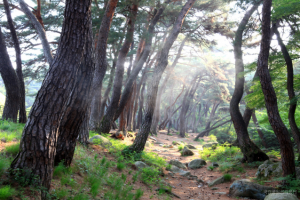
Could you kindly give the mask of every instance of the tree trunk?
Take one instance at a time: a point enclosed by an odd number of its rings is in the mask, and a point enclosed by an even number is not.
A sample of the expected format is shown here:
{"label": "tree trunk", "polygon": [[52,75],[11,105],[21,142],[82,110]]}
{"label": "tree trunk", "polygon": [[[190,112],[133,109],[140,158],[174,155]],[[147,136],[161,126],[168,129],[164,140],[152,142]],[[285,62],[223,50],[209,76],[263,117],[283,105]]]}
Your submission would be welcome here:
{"label": "tree trunk", "polygon": [[1,26],[0,28],[0,72],[5,86],[6,92],[6,97],[5,104],[2,117],[3,120],[10,120],[14,122],[17,122],[17,118],[18,114],[20,99],[20,92],[17,75],[14,70],[10,59],[8,54],[4,40],[2,33]]}
{"label": "tree trunk", "polygon": [[143,83],[143,85],[141,89],[141,93],[139,103],[138,119],[137,122],[137,127],[139,130],[142,123],[143,108],[144,102],[144,97],[145,85],[147,84]]}
{"label": "tree trunk", "polygon": [[261,84],[263,93],[265,98],[265,102],[267,110],[269,121],[278,139],[280,145],[282,162],[283,174],[285,176],[290,175],[295,177],[295,168],[294,153],[292,143],[287,129],[281,119],[280,115],[278,111],[277,99],[276,94],[273,87],[271,77],[268,68],[268,64],[270,44],[271,41],[270,32],[271,12],[272,0],[264,0],[262,12],[262,35],[260,53],[258,59],[258,65],[257,69]]}
{"label": "tree trunk", "polygon": [[241,74],[244,74],[243,54],[241,49],[242,43],[242,36],[247,24],[249,19],[258,6],[258,4],[252,6],[252,8],[248,11],[247,11],[240,24],[237,31],[236,31],[234,44],[235,66],[236,72],[235,89],[230,104],[230,112],[231,116],[237,136],[238,144],[244,156],[243,161],[251,162],[258,161],[263,161],[268,159],[268,156],[264,152],[259,149],[259,147],[252,142],[249,136],[246,124],[240,112],[239,108],[239,104],[243,94],[244,90],[244,75],[241,76]]}
{"label": "tree trunk", "polygon": [[146,35],[146,41],[144,49],[140,58],[134,66],[129,78],[128,79],[124,89],[122,93],[121,99],[117,110],[114,117],[115,121],[119,116],[120,114],[123,110],[130,98],[129,95],[133,89],[133,85],[139,73],[147,59],[150,53],[152,44],[152,40],[154,29],[154,28],[165,8],[165,4],[157,11],[151,22]]}
{"label": "tree trunk", "polygon": [[107,41],[111,24],[113,17],[115,9],[117,5],[118,0],[110,0],[107,5],[106,8],[105,12],[103,16],[100,28],[98,34],[96,50],[96,68],[95,73],[93,79],[92,90],[93,96],[91,106],[90,123],[89,121],[90,127],[90,129],[94,130],[99,127],[100,122],[101,96],[102,82],[106,72],[107,66],[106,52],[107,46]]}
{"label": "tree trunk", "polygon": [[99,127],[99,133],[109,133],[113,120],[114,122],[114,117],[118,107],[121,95],[122,83],[123,85],[124,66],[125,60],[128,53],[133,40],[134,25],[135,25],[136,18],[138,7],[138,5],[134,4],[130,7],[131,11],[131,12],[129,16],[126,38],[122,47],[119,52],[118,59],[116,65],[116,73],[114,79],[114,83],[112,96],[110,105],[108,107]]}
{"label": "tree trunk", "polygon": [[[287,88],[290,102],[289,109],[289,113],[288,117],[291,130],[292,133],[298,149],[298,153],[300,153],[300,133],[299,129],[295,120],[295,114],[297,106],[297,100],[295,99],[294,84],[294,83],[293,62],[286,47],[281,38],[277,28],[277,24],[273,24],[274,30],[273,28],[275,35],[276,33],[278,43],[281,48],[281,51],[284,57],[287,67]],[[300,154],[299,155],[298,159],[300,162]]]}
{"label": "tree trunk", "polygon": [[16,54],[16,64],[17,68],[16,70],[18,78],[19,88],[20,93],[19,110],[19,123],[26,123],[27,118],[26,114],[25,99],[25,86],[23,77],[22,68],[21,52],[19,43],[16,32],[11,15],[11,13],[9,7],[8,0],[4,0],[4,6],[7,18],[7,20],[11,34],[14,44],[14,46]]}
{"label": "tree trunk", "polygon": [[[69,98],[74,90],[76,94],[78,88],[74,88],[75,84],[78,83],[77,79],[78,73],[84,65],[85,58],[84,50],[90,35],[91,11],[91,0],[84,0],[80,1],[70,0],[66,0],[65,14],[59,46],[57,52],[44,81],[37,95],[26,124],[24,128],[20,145],[20,149],[18,154],[11,164],[12,172],[17,169],[30,169],[31,173],[39,177],[38,183],[47,189],[51,188],[50,187],[53,172],[54,160],[59,129],[63,115],[68,112],[67,107],[74,100]],[[45,199],[46,192],[42,192],[42,199]],[[64,124],[68,129],[67,125],[74,126],[70,124]],[[87,72],[92,69],[86,69],[86,74]],[[75,106],[71,104],[70,107]],[[71,115],[76,118],[77,116]]]}
{"label": "tree trunk", "polygon": [[82,145],[86,145],[88,143],[89,137],[89,119],[90,113],[89,115],[90,110],[88,109],[85,115],[85,117],[81,125],[79,132],[78,140]]}
{"label": "tree trunk", "polygon": [[151,78],[151,82],[149,82],[149,89],[147,93],[147,99],[145,113],[143,121],[141,126],[132,146],[129,147],[129,152],[134,152],[134,151],[138,153],[143,151],[145,144],[149,134],[152,121],[153,114],[155,107],[159,82],[164,71],[168,63],[168,57],[169,51],[177,37],[180,32],[183,21],[188,12],[193,5],[196,0],[188,0],[186,4],[184,5],[175,22],[172,30],[165,43],[163,47],[160,55],[155,66],[154,71]]}
{"label": "tree trunk", "polygon": [[42,44],[45,57],[49,64],[50,65],[52,64],[53,60],[53,58],[49,43],[48,42],[45,31],[42,25],[38,20],[34,14],[30,11],[27,5],[24,1],[25,0],[19,0],[19,3],[21,8],[26,15],[28,17],[38,34]]}

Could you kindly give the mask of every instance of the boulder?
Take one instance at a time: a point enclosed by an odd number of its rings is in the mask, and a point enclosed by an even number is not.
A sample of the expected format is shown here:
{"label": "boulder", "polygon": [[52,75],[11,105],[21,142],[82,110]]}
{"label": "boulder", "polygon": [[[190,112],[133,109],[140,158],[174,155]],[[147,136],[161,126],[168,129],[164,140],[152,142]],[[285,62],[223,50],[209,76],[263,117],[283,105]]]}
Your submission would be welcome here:
{"label": "boulder", "polygon": [[[282,162],[274,162],[276,163],[269,161],[271,160],[266,160],[264,163],[259,166],[257,171],[255,175],[258,177],[256,178],[268,178],[272,176],[277,177],[281,177],[283,174],[282,166]],[[296,167],[296,175],[297,179],[300,179],[300,167]]]}
{"label": "boulder", "polygon": [[203,148],[207,148],[212,147],[218,145],[218,142],[209,142],[211,143],[207,143],[202,146]]}
{"label": "boulder", "polygon": [[214,161],[211,165],[214,167],[219,167],[219,164],[215,162]]}
{"label": "boulder", "polygon": [[207,185],[210,187],[211,187],[215,185],[220,184],[225,182],[225,180],[223,176],[220,177],[212,181]]}
{"label": "boulder", "polygon": [[191,150],[186,147],[185,146],[181,152],[181,155],[184,156],[190,156],[195,154],[191,151]]}
{"label": "boulder", "polygon": [[192,160],[188,165],[189,168],[194,169],[204,167],[202,166],[206,165],[206,162],[202,159],[194,159],[196,160]]}
{"label": "boulder", "polygon": [[100,135],[96,135],[94,136],[88,140],[89,143],[96,144],[108,149],[108,148],[112,147],[112,143],[106,138]]}
{"label": "boulder", "polygon": [[138,170],[142,170],[144,168],[148,167],[148,165],[141,161],[137,161],[136,160],[135,165]]}
{"label": "boulder", "polygon": [[172,172],[175,173],[179,173],[179,175],[184,176],[188,176],[192,174],[188,171],[185,171],[173,165],[172,164],[170,168],[167,168],[167,170]]}
{"label": "boulder", "polygon": [[187,144],[189,145],[185,145],[187,148],[192,149],[197,149],[195,146],[191,145]]}
{"label": "boulder", "polygon": [[6,143],[6,140],[4,136],[2,139],[1,137],[1,142]]}
{"label": "boulder", "polygon": [[271,193],[267,195],[264,200],[298,200],[298,199],[294,194],[288,193]]}
{"label": "boulder", "polygon": [[187,169],[186,165],[177,160],[170,160],[169,164],[173,165],[179,168],[186,169]]}
{"label": "boulder", "polygon": [[145,145],[146,147],[150,147],[151,145],[152,144],[148,141],[146,141]]}
{"label": "boulder", "polygon": [[253,199],[264,200],[264,199],[266,195],[266,191],[274,190],[274,188],[260,185],[256,183],[251,182],[249,179],[240,179],[242,180],[238,180],[234,181],[232,185],[230,186],[229,195],[235,197],[245,197]]}

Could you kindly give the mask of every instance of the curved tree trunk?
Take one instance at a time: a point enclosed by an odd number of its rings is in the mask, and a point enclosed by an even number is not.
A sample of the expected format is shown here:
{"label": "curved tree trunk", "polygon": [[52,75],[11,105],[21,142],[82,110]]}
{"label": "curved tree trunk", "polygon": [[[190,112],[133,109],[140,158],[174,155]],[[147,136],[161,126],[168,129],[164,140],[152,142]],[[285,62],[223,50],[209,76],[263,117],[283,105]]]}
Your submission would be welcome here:
{"label": "curved tree trunk", "polygon": [[168,63],[168,57],[169,51],[177,37],[181,29],[181,27],[185,17],[190,9],[193,5],[196,0],[188,0],[186,4],[184,5],[175,22],[173,28],[164,45],[161,52],[154,69],[154,72],[151,78],[151,82],[149,82],[149,89],[147,93],[147,99],[145,113],[143,121],[141,126],[132,146],[128,147],[130,152],[134,152],[134,151],[138,153],[143,151],[145,144],[149,134],[152,121],[153,114],[155,107],[159,82],[164,71]]}
{"label": "curved tree trunk", "polygon": [[50,65],[52,64],[53,58],[49,43],[48,42],[46,35],[46,33],[42,25],[38,20],[34,14],[30,11],[27,5],[24,1],[25,0],[19,0],[19,3],[21,8],[26,15],[30,20],[31,22],[38,34],[42,44],[45,57],[49,64]]}
{"label": "curved tree trunk", "polygon": [[14,122],[17,122],[17,118],[18,114],[20,99],[20,92],[17,75],[14,70],[10,59],[8,54],[4,40],[2,33],[1,26],[0,28],[0,72],[5,86],[6,92],[6,97],[5,104],[2,117],[3,120],[10,120]]}
{"label": "curved tree trunk", "polygon": [[102,19],[100,28],[98,34],[96,50],[96,68],[95,73],[93,79],[92,90],[93,96],[91,106],[91,112],[89,121],[90,127],[90,129],[94,130],[99,126],[101,118],[100,119],[101,100],[101,96],[102,82],[106,72],[107,66],[106,52],[107,46],[107,41],[111,24],[113,17],[115,9],[117,5],[118,0],[110,0],[107,5]]}
{"label": "curved tree trunk", "polygon": [[271,77],[268,68],[268,64],[270,44],[271,40],[270,33],[271,12],[272,0],[264,0],[262,12],[262,37],[261,42],[260,53],[258,59],[258,65],[257,69],[261,84],[263,93],[265,98],[265,102],[267,110],[269,121],[278,139],[280,145],[282,162],[283,174],[285,176],[290,175],[295,177],[295,168],[294,153],[292,143],[287,129],[282,121],[278,110],[277,99],[275,91],[273,87]]}
{"label": "curved tree trunk", "polygon": [[[90,31],[91,15],[91,0],[84,0],[80,1],[70,0],[66,0],[65,15],[59,46],[57,52],[44,81],[37,95],[26,124],[24,128],[20,145],[20,149],[18,154],[11,164],[12,173],[15,169],[30,169],[31,173],[39,177],[39,184],[49,190],[53,172],[54,160],[58,135],[58,131],[62,118],[67,110],[63,110],[70,102],[70,96],[73,90],[78,90],[74,87],[77,81],[77,73],[84,64],[84,51]],[[42,192],[42,199],[45,199],[46,192]]]}
{"label": "curved tree trunk", "polygon": [[268,159],[268,156],[264,152],[259,149],[259,147],[252,142],[249,136],[246,124],[240,112],[239,108],[239,104],[241,99],[244,92],[244,67],[242,55],[243,54],[241,49],[242,45],[242,36],[247,24],[249,19],[258,6],[258,4],[252,6],[252,8],[248,11],[246,13],[244,17],[239,25],[238,30],[236,31],[234,44],[235,66],[236,72],[235,89],[230,104],[230,112],[231,116],[237,136],[238,144],[241,150],[244,155],[243,161],[251,162],[256,161],[263,161]]}
{"label": "curved tree trunk", "polygon": [[254,123],[259,136],[260,137],[265,148],[268,148],[267,144],[264,137],[263,132],[262,132],[260,127],[258,123],[258,121],[256,117],[255,110],[253,110],[252,115],[252,119]]}
{"label": "curved tree trunk", "polygon": [[[288,120],[289,118],[289,122],[291,129],[292,133],[298,149],[299,154],[300,152],[300,132],[295,120],[295,114],[297,106],[297,101],[295,100],[294,83],[294,78],[293,65],[292,60],[286,47],[281,38],[277,28],[277,24],[273,24],[274,30],[273,28],[275,35],[276,33],[278,43],[281,48],[282,53],[284,57],[287,67],[287,88],[290,102]],[[300,162],[300,153],[298,159]]]}
{"label": "curved tree trunk", "polygon": [[116,72],[114,80],[113,91],[111,99],[111,102],[107,109],[105,114],[101,122],[99,129],[99,133],[109,133],[110,130],[113,122],[116,111],[119,105],[119,103],[121,96],[121,92],[123,81],[124,69],[124,65],[126,57],[128,53],[133,40],[133,37],[134,27],[136,19],[138,7],[138,5],[134,4],[130,7],[131,11],[131,12],[129,16],[126,38],[122,47],[119,52],[118,59],[116,65]]}
{"label": "curved tree trunk", "polygon": [[4,6],[6,14],[9,27],[14,44],[15,51],[16,53],[16,63],[17,67],[16,71],[18,78],[20,95],[19,108],[19,123],[26,123],[27,118],[26,114],[25,99],[25,86],[23,77],[22,68],[21,52],[19,43],[11,15],[11,13],[9,7],[8,0],[4,0]]}
{"label": "curved tree trunk", "polygon": [[232,119],[228,120],[216,126],[203,131],[197,135],[195,139],[194,138],[195,142],[199,137],[203,137],[207,131],[211,131],[225,124],[228,124],[226,123],[233,121],[231,120]]}

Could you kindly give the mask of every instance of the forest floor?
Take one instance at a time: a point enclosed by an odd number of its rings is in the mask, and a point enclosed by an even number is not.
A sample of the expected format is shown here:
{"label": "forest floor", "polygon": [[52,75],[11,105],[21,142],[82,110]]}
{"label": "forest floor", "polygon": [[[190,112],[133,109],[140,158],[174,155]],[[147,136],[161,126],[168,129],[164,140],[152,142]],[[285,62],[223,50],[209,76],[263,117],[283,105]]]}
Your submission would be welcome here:
{"label": "forest floor", "polygon": [[[237,167],[232,166],[216,168],[211,171],[209,169],[211,162],[207,159],[207,163],[204,167],[197,169],[186,169],[193,175],[204,181],[204,184],[200,184],[195,180],[191,180],[187,177],[169,173],[165,168],[167,162],[176,159],[185,164],[195,159],[201,158],[202,145],[209,142],[211,138],[207,137],[202,138],[201,142],[192,140],[198,135],[195,133],[189,133],[187,138],[181,138],[178,134],[167,135],[165,131],[160,131],[153,141],[150,146],[145,147],[145,153],[143,153],[141,160],[147,163],[151,162],[163,168],[163,176],[161,173],[157,174],[151,171],[139,172],[134,164],[134,160],[129,161],[123,158],[120,150],[133,143],[133,138],[125,138],[125,140],[118,140],[108,137],[113,144],[113,148],[109,150],[97,145],[90,144],[86,147],[79,145],[77,146],[71,168],[67,169],[61,166],[55,168],[50,191],[51,199],[76,199],[81,200],[88,199],[129,200],[139,199],[144,200],[180,199],[173,195],[157,191],[157,189],[162,187],[161,182],[172,187],[172,193],[184,200],[215,200],[219,199],[223,200],[236,199],[235,197],[229,197],[229,189],[233,181],[240,179],[249,179],[266,186],[271,186],[276,187],[279,182],[270,180],[256,180],[255,174],[260,163],[252,165],[248,164],[241,164]],[[38,199],[38,190],[34,190],[31,186],[22,186],[23,178],[14,183],[9,181],[7,172],[2,175],[0,185],[11,185],[12,191],[12,196],[6,199]],[[172,144],[174,141],[192,145],[198,148],[193,150],[194,156],[181,156],[178,146]],[[232,176],[231,181],[213,186],[216,190],[212,190],[208,185],[209,182],[229,172]],[[7,148],[11,146],[18,146],[19,141],[11,141],[7,142],[0,142],[0,154],[9,155]],[[9,156],[9,162],[12,161],[13,156]],[[5,159],[1,156],[0,161]],[[5,199],[1,197],[1,190],[0,193],[0,199]],[[275,158],[279,162],[279,158]]]}

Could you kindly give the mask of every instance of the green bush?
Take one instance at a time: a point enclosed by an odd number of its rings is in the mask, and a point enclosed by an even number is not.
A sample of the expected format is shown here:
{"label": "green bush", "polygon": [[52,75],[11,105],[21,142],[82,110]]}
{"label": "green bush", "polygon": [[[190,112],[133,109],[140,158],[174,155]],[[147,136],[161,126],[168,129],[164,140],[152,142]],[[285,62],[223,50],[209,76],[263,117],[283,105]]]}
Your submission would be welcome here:
{"label": "green bush", "polygon": [[16,156],[18,154],[20,145],[18,142],[17,144],[13,144],[5,147],[5,152],[13,156]]}
{"label": "green bush", "polygon": [[156,183],[159,179],[160,171],[156,168],[150,167],[146,167],[142,169],[142,171],[141,178],[144,183],[148,184],[152,184]]}
{"label": "green bush", "polygon": [[140,188],[136,190],[135,196],[135,200],[139,200],[143,195],[144,192],[143,192]]}
{"label": "green bush", "polygon": [[0,154],[0,178],[8,168],[10,164],[9,159],[2,154]]}
{"label": "green bush", "polygon": [[232,178],[232,175],[230,174],[227,174],[223,175],[223,177],[226,182],[230,182]]}
{"label": "green bush", "polygon": [[12,188],[9,186],[5,186],[1,188],[0,189],[0,200],[11,199],[14,194],[16,194],[16,191]]}
{"label": "green bush", "polygon": [[214,135],[210,135],[208,136],[210,140],[208,141],[217,141],[217,137]]}
{"label": "green bush", "polygon": [[94,199],[97,195],[98,195],[100,186],[101,186],[102,180],[102,179],[98,177],[93,175],[89,175],[88,177],[88,181],[90,185],[90,191]]}
{"label": "green bush", "polygon": [[125,164],[123,163],[118,162],[117,165],[117,169],[119,170],[123,170],[125,168]]}

